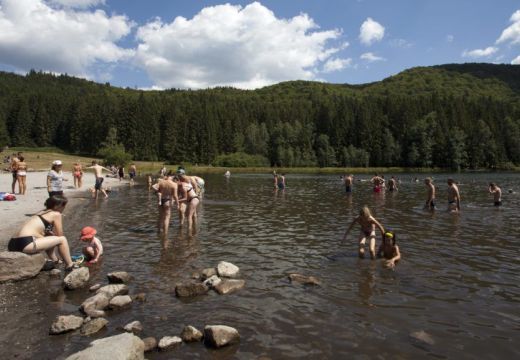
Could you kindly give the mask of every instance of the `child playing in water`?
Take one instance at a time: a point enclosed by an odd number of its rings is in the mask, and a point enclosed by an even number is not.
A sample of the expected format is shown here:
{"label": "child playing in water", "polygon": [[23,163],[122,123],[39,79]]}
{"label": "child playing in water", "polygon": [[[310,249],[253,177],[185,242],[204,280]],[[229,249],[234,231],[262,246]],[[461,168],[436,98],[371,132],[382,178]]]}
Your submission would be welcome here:
{"label": "child playing in water", "polygon": [[376,225],[381,232],[382,237],[385,232],[383,226],[372,216],[370,211],[368,207],[364,206],[360,211],[359,215],[354,219],[344,234],[343,241],[345,241],[348,234],[354,225],[354,224],[358,223],[361,227],[361,231],[359,237],[359,257],[364,258],[365,251],[364,247],[367,237],[370,239],[369,245],[371,258],[375,259],[376,255],[375,246],[376,237],[375,230]]}
{"label": "child playing in water", "polygon": [[95,236],[97,232],[95,228],[89,226],[82,228],[81,233],[80,240],[84,242],[89,242],[83,249],[83,253],[86,257],[89,263],[96,263],[99,259],[103,252],[103,247],[100,240]]}
{"label": "child playing in water", "polygon": [[378,257],[384,257],[384,261],[383,265],[387,267],[391,268],[395,267],[395,263],[401,259],[399,248],[396,244],[396,235],[392,232],[388,231],[383,234],[383,241],[381,245],[378,250]]}

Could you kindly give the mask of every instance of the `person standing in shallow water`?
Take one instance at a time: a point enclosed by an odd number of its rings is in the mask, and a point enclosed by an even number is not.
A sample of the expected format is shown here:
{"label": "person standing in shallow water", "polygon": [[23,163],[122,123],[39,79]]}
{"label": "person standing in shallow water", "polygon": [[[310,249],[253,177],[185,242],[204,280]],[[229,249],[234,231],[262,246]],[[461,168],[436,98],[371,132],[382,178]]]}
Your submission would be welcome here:
{"label": "person standing in shallow water", "polygon": [[90,169],[94,169],[95,177],[94,196],[96,200],[98,197],[98,192],[101,191],[104,195],[106,199],[108,196],[105,190],[104,188],[103,190],[102,184],[104,179],[102,175],[102,171],[104,170],[110,173],[111,173],[111,170],[101,166],[97,164],[97,161],[93,160],[91,166],[86,168]]}
{"label": "person standing in shallow water", "polygon": [[427,189],[427,198],[426,203],[424,207],[425,209],[434,210],[435,210],[435,187],[432,182],[432,178],[426,178],[424,181],[425,185]]}
{"label": "person standing in shallow water", "polygon": [[55,160],[52,164],[51,170],[49,172],[47,176],[47,188],[49,196],[50,197],[54,195],[63,195],[63,181],[68,181],[63,176],[62,167],[63,163],[59,160]]}
{"label": "person standing in shallow water", "polygon": [[164,179],[160,179],[157,186],[158,208],[159,212],[158,227],[158,232],[168,233],[171,215],[171,210],[174,206],[179,210],[178,188],[178,184],[172,180],[170,176],[166,176]]}
{"label": "person standing in shallow water", "polygon": [[453,212],[460,212],[460,193],[458,187],[452,178],[447,179],[448,189],[448,211]]}
{"label": "person standing in shallow water", "polygon": [[502,192],[500,188],[494,183],[490,183],[488,189],[489,193],[493,194],[494,202],[494,206],[498,207],[502,205],[502,201],[501,198]]}
{"label": "person standing in shallow water", "polygon": [[346,194],[347,193],[352,193],[353,180],[354,176],[355,175],[350,174],[350,175],[344,177],[343,180],[345,187]]}
{"label": "person standing in shallow water", "polygon": [[382,236],[384,236],[385,231],[383,227],[372,215],[369,208],[365,205],[360,211],[358,216],[354,219],[347,229],[343,237],[342,241],[344,242],[346,239],[348,234],[356,223],[361,226],[361,231],[358,239],[359,243],[359,257],[364,258],[365,251],[364,247],[368,236],[369,240],[369,246],[371,258],[375,260],[376,254],[376,225],[380,231]]}
{"label": "person standing in shallow water", "polygon": [[82,186],[82,182],[83,172],[81,164],[78,162],[77,162],[73,165],[72,174],[73,172],[74,183],[74,187],[77,188],[81,188]]}
{"label": "person standing in shallow water", "polygon": [[134,185],[134,180],[137,175],[137,170],[135,164],[132,163],[129,169],[129,171],[130,185]]}

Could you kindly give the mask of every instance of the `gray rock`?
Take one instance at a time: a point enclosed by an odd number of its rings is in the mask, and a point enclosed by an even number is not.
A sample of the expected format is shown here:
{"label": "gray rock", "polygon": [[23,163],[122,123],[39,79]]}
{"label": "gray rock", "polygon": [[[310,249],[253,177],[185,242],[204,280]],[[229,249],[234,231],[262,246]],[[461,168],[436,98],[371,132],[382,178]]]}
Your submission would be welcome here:
{"label": "gray rock", "polygon": [[61,275],[61,271],[62,270],[54,268],[56,269],[53,269],[48,272],[49,274],[49,276],[56,277],[62,276]]}
{"label": "gray rock", "polygon": [[63,315],[57,317],[51,326],[49,332],[51,335],[55,335],[64,333],[75,330],[81,327],[83,323],[83,318],[78,316],[72,315]]}
{"label": "gray rock", "polygon": [[159,350],[163,351],[171,349],[181,344],[182,343],[182,339],[180,337],[176,336],[166,336],[162,338],[161,338],[158,345],[159,349]]}
{"label": "gray rock", "polygon": [[245,285],[245,280],[225,279],[218,284],[214,287],[214,290],[218,292],[221,295],[228,294],[244,287]]}
{"label": "gray rock", "polygon": [[126,325],[125,325],[123,329],[127,332],[131,332],[135,334],[136,334],[140,333],[143,329],[143,328],[142,324],[138,321],[134,321],[130,323]]}
{"label": "gray rock", "polygon": [[119,335],[109,337],[93,341],[89,346],[89,347],[66,358],[66,360],[144,360],[144,344],[142,340],[133,334],[128,333],[124,333]]}
{"label": "gray rock", "polygon": [[108,324],[108,320],[107,320],[103,318],[97,318],[83,324],[80,331],[81,334],[87,336],[96,333],[106,326]]}
{"label": "gray rock", "polygon": [[101,288],[101,284],[97,283],[98,284],[92,285],[89,289],[89,291],[92,292],[96,291]]}
{"label": "gray rock", "polygon": [[212,276],[217,274],[217,270],[214,268],[207,268],[203,270],[202,271],[200,276],[200,280],[204,281]]}
{"label": "gray rock", "polygon": [[0,283],[11,280],[14,281],[22,280],[34,277],[39,273],[46,261],[44,256],[40,253],[32,255],[28,255],[20,252],[13,252],[5,251],[0,253]]}
{"label": "gray rock", "polygon": [[201,283],[197,282],[190,282],[188,283],[178,284],[175,288],[175,293],[177,297],[191,297],[205,294],[209,291],[208,287]]}
{"label": "gray rock", "polygon": [[203,336],[202,332],[195,328],[195,327],[188,325],[189,326],[185,326],[181,334],[181,337],[184,342],[197,342],[202,340]]}
{"label": "gray rock", "polygon": [[217,272],[220,277],[235,277],[238,273],[239,272],[239,268],[233,264],[232,263],[221,261],[217,266]]}
{"label": "gray rock", "polygon": [[418,331],[410,333],[410,337],[418,341],[425,343],[429,345],[433,345],[436,343],[435,342],[432,336],[424,331],[422,330],[420,331]]}
{"label": "gray rock", "polygon": [[65,289],[72,290],[77,289],[83,287],[88,283],[89,277],[89,271],[88,267],[81,267],[72,271],[65,277],[63,281],[63,285]]}
{"label": "gray rock", "polygon": [[295,282],[307,285],[319,285],[321,284],[320,280],[312,276],[306,276],[299,274],[293,273],[288,275],[289,278],[291,282]]}
{"label": "gray rock", "polygon": [[203,284],[209,288],[213,288],[219,284],[223,280],[216,275],[213,275],[204,281]]}
{"label": "gray rock", "polygon": [[145,345],[144,352],[147,352],[152,351],[156,349],[158,345],[157,340],[153,337],[148,337],[142,340],[143,341]]}
{"label": "gray rock", "polygon": [[107,285],[102,287],[96,291],[96,294],[103,293],[110,299],[118,295],[124,295],[128,294],[129,290],[127,285],[123,284],[110,284],[112,285]]}
{"label": "gray rock", "polygon": [[119,272],[112,272],[108,274],[107,275],[109,283],[127,283],[131,280],[131,276],[126,272],[122,271],[117,271]]}
{"label": "gray rock", "polygon": [[228,345],[234,344],[239,342],[240,336],[237,330],[231,327],[223,325],[207,325],[204,329],[204,341],[207,346],[218,348]]}
{"label": "gray rock", "polygon": [[109,307],[113,309],[115,309],[125,307],[132,303],[132,298],[128,295],[119,295],[112,298],[109,303]]}
{"label": "gray rock", "polygon": [[80,309],[82,312],[93,318],[96,318],[105,316],[105,312],[103,311],[109,304],[110,298],[106,294],[102,292],[88,298],[81,304]]}

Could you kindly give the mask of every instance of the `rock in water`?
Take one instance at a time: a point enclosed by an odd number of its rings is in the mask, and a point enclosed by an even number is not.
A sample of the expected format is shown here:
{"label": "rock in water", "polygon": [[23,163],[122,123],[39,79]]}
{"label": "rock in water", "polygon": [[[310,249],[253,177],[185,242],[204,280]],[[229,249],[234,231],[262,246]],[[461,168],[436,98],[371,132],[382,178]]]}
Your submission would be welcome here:
{"label": "rock in water", "polygon": [[108,324],[108,320],[107,320],[103,318],[97,318],[83,324],[80,331],[81,334],[87,336],[96,333],[106,326]]}
{"label": "rock in water", "polygon": [[217,272],[220,277],[234,277],[238,274],[239,270],[239,268],[233,264],[231,263],[222,261],[218,264],[217,268]]}
{"label": "rock in water", "polygon": [[146,293],[139,293],[135,295],[134,294],[133,299],[134,301],[145,302],[146,302]]}
{"label": "rock in water", "polygon": [[132,303],[132,298],[128,295],[118,295],[111,299],[109,303],[109,307],[113,309],[120,308],[124,307]]}
{"label": "rock in water", "polygon": [[39,273],[46,261],[44,256],[40,253],[32,255],[28,255],[20,252],[13,252],[5,251],[0,253],[0,283],[11,280],[14,281],[22,280],[34,277]]}
{"label": "rock in water", "polygon": [[72,315],[63,315],[57,317],[53,324],[51,325],[49,333],[52,335],[55,335],[64,333],[75,330],[81,327],[83,323],[83,318],[78,316]]}
{"label": "rock in water", "polygon": [[204,280],[203,284],[209,288],[213,288],[219,284],[219,283],[223,280],[216,275],[214,275],[208,278],[209,279]]}
{"label": "rock in water", "polygon": [[107,275],[109,283],[128,283],[131,279],[131,277],[127,272],[121,271],[117,272],[112,272],[108,274]]}
{"label": "rock in water", "polygon": [[213,288],[221,295],[226,294],[233,292],[242,288],[245,286],[245,280],[224,279],[217,285]]}
{"label": "rock in water", "polygon": [[163,351],[171,349],[181,344],[182,343],[182,339],[180,337],[176,336],[167,336],[160,339],[158,346],[161,351]]}
{"label": "rock in water", "polygon": [[89,279],[89,271],[88,267],[82,267],[72,271],[64,278],[63,283],[64,288],[67,289],[72,290],[80,288],[86,285]]}
{"label": "rock in water", "polygon": [[96,291],[96,294],[103,293],[110,299],[117,295],[127,295],[129,290],[127,285],[121,284],[113,284],[111,285],[107,285],[102,287]]}
{"label": "rock in water", "polygon": [[208,287],[201,283],[197,282],[190,282],[188,283],[178,284],[175,288],[175,293],[177,297],[191,297],[205,294],[209,291]]}
{"label": "rock in water", "polygon": [[92,285],[89,289],[89,291],[92,292],[96,291],[101,288],[101,284],[97,283],[98,284]]}
{"label": "rock in water", "polygon": [[127,332],[131,332],[135,334],[140,333],[143,329],[142,324],[138,321],[134,321],[124,326],[124,330]]}
{"label": "rock in water", "polygon": [[142,340],[133,334],[127,333],[118,335],[96,340],[90,343],[89,347],[66,358],[66,360],[144,360],[144,344]]}
{"label": "rock in water", "polygon": [[145,345],[144,352],[148,352],[153,350],[156,349],[158,345],[157,340],[153,337],[148,337],[144,339],[143,340],[143,341]]}
{"label": "rock in water", "polygon": [[228,345],[234,344],[239,342],[240,336],[237,330],[231,327],[223,325],[207,325],[204,329],[204,341],[207,346],[218,348]]}
{"label": "rock in water", "polygon": [[202,271],[200,276],[200,280],[204,281],[212,276],[217,274],[217,272],[215,268],[207,268],[203,270]]}
{"label": "rock in water", "polygon": [[412,338],[421,342],[425,343],[429,345],[433,345],[436,343],[435,342],[432,336],[425,332],[426,331],[420,330],[422,331],[412,332],[410,335]]}
{"label": "rock in water", "polygon": [[288,276],[291,282],[295,282],[300,283],[306,285],[320,285],[320,281],[316,278],[312,276],[306,276],[299,274],[293,273]]}
{"label": "rock in water", "polygon": [[185,327],[184,328],[181,334],[181,337],[184,342],[194,342],[201,341],[203,337],[203,333],[194,327],[189,325]]}
{"label": "rock in water", "polygon": [[82,303],[79,310],[91,317],[94,318],[105,316],[105,312],[103,310],[108,306],[110,299],[105,293],[99,293],[87,299]]}

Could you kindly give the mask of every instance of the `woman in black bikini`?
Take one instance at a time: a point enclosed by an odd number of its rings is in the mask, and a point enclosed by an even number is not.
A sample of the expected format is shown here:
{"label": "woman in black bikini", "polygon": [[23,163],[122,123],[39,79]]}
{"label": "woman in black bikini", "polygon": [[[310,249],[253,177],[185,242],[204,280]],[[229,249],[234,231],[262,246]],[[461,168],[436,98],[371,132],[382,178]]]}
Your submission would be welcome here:
{"label": "woman in black bikini", "polygon": [[64,196],[56,195],[48,198],[45,203],[46,210],[43,211],[33,216],[25,223],[17,234],[8,242],[8,250],[13,251],[22,252],[28,254],[33,254],[45,251],[51,260],[58,263],[58,259],[54,251],[57,249],[66,266],[66,270],[71,270],[73,267],[68,242],[65,236],[63,236],[62,213],[68,201]]}
{"label": "woman in black bikini", "polygon": [[[198,196],[194,187],[193,181],[185,175],[185,171],[181,168],[177,173],[179,180],[179,191],[180,195],[178,200],[180,205],[179,209],[180,213],[183,213],[183,207],[186,206],[188,225],[188,230],[191,231],[196,224],[197,218],[197,207],[200,201]],[[183,222],[184,215],[181,214],[181,225]]]}

